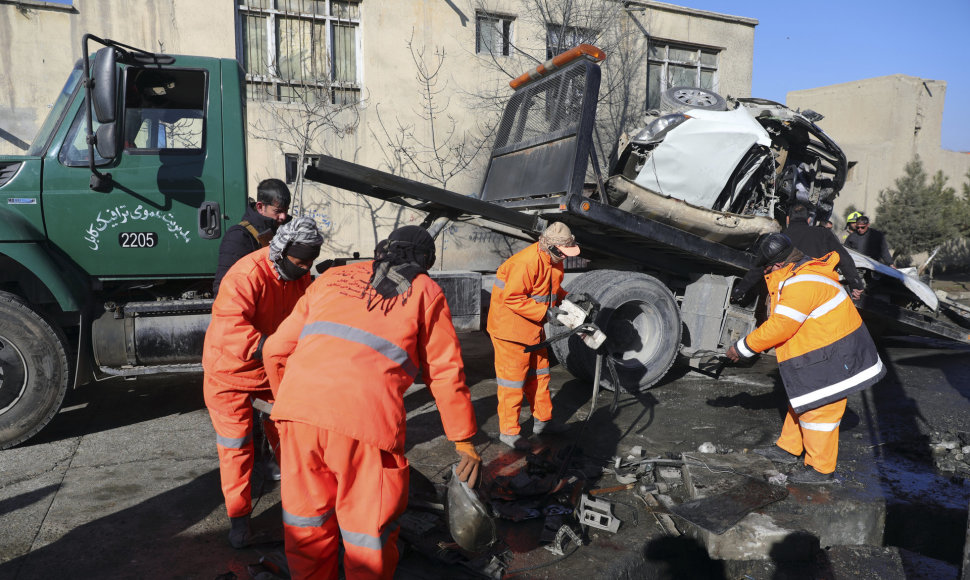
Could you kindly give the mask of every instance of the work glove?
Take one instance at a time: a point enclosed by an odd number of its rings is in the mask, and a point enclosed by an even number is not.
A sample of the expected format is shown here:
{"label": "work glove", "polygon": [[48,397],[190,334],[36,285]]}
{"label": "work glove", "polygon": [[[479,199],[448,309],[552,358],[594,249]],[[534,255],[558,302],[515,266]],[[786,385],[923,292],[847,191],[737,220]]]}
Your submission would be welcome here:
{"label": "work glove", "polygon": [[588,313],[579,306],[568,299],[564,299],[559,307],[559,313],[555,316],[559,322],[570,329],[574,329],[583,324],[586,320]]}
{"label": "work glove", "polygon": [[470,441],[457,441],[455,447],[460,459],[456,469],[456,474],[460,481],[464,482],[471,488],[476,487],[479,481],[480,473],[481,459]]}

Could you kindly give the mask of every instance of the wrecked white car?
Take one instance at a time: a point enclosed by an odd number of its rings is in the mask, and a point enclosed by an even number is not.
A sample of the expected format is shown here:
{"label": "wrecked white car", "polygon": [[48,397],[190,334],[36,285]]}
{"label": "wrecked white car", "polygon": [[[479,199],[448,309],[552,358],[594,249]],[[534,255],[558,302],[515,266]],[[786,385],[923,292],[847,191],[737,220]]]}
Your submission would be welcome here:
{"label": "wrecked white car", "polygon": [[814,123],[823,117],[812,111],[797,112],[779,103],[760,99],[725,99],[704,89],[680,87],[668,90],[661,101],[664,110],[653,110],[645,117],[645,125],[623,146],[607,188],[611,203],[621,209],[673,225],[714,241],[740,248],[748,247],[760,235],[779,230],[786,214],[796,200],[815,206],[817,221],[830,219],[833,203],[845,181],[847,162],[843,151]]}

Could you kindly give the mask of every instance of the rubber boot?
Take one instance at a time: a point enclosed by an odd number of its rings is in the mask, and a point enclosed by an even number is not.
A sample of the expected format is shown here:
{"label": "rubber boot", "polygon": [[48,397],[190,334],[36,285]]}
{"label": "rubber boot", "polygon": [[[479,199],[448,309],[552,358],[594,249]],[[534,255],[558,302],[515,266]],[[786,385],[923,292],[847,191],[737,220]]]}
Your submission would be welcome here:
{"label": "rubber boot", "polygon": [[250,515],[240,517],[230,518],[229,544],[236,549],[241,549],[249,544],[251,538]]}

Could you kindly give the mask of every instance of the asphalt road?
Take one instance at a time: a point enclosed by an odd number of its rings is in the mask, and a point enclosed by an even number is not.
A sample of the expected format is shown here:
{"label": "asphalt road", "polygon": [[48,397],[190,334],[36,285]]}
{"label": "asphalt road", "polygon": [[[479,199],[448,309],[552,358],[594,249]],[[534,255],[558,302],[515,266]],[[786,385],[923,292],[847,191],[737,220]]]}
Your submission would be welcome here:
{"label": "asphalt road", "polygon": [[[64,408],[45,430],[21,447],[0,452],[0,579],[99,578],[213,578],[231,571],[240,579],[251,577],[245,567],[278,550],[280,515],[278,483],[264,483],[255,501],[254,526],[265,542],[244,550],[232,550],[226,540],[228,525],[220,493],[214,434],[203,403],[200,375],[105,381],[70,394]],[[848,485],[860,485],[884,496],[888,507],[884,544],[898,549],[908,570],[929,570],[924,577],[955,577],[962,557],[970,486],[965,475],[934,470],[933,444],[942,434],[970,433],[970,349],[923,341],[892,341],[882,349],[891,373],[879,386],[851,398],[842,426],[839,477]],[[552,384],[557,415],[573,424],[569,432],[553,440],[553,447],[575,442],[588,465],[604,464],[638,444],[655,453],[696,451],[703,442],[712,442],[720,452],[743,450],[773,442],[780,428],[785,402],[776,386],[778,376],[773,359],[765,357],[750,367],[728,367],[716,381],[677,369],[660,385],[638,396],[622,395],[615,417],[608,410],[611,394],[605,392],[588,424],[582,421],[589,409],[590,387],[554,367]],[[499,527],[511,558],[507,569],[520,571],[514,577],[632,577],[630,569],[618,571],[622,561],[638,560],[644,577],[672,577],[687,559],[713,577],[728,577],[729,567],[708,560],[697,545],[672,543],[650,516],[632,504],[617,506],[616,515],[624,522],[618,535],[593,531],[589,544],[561,562],[538,546],[535,523],[505,524]],[[523,460],[487,437],[497,431],[495,388],[488,339],[478,332],[462,337],[466,369],[482,431],[475,440],[492,477]],[[414,470],[412,488],[439,484],[455,458],[453,448],[441,435],[437,412],[426,389],[416,388],[404,397],[409,412],[407,454]],[[403,558],[399,578],[455,577],[455,571],[415,554]],[[602,486],[616,484],[604,475]]]}

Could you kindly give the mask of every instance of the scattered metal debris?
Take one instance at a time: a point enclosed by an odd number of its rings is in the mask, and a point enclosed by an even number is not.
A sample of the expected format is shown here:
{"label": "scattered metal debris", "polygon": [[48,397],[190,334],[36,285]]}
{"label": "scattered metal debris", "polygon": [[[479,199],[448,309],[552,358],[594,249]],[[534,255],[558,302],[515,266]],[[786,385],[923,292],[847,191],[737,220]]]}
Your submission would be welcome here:
{"label": "scattered metal debris", "polygon": [[581,524],[614,533],[618,531],[621,521],[612,514],[612,504],[604,500],[594,499],[587,494],[582,494],[579,509],[579,519]]}
{"label": "scattered metal debris", "polygon": [[571,542],[577,548],[583,545],[582,539],[569,525],[563,524],[558,529],[550,544],[545,546],[545,549],[558,556],[566,556],[565,550]]}

